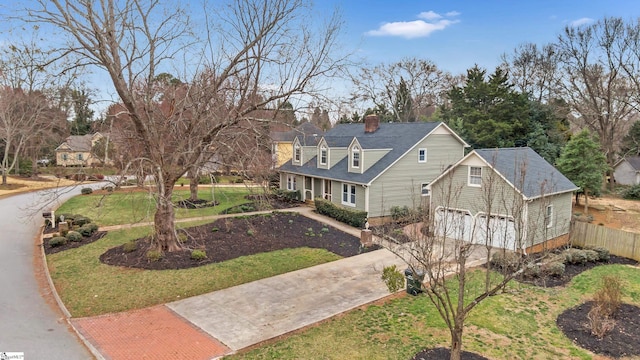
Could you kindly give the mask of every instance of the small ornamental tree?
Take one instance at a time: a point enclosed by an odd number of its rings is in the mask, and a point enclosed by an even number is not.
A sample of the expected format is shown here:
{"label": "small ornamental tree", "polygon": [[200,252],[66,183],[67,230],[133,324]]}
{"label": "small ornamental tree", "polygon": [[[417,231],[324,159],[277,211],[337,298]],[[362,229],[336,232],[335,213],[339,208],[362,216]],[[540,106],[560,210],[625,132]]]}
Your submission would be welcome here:
{"label": "small ornamental tree", "polygon": [[[588,196],[602,187],[604,179],[604,175],[608,169],[606,158],[598,142],[594,140],[591,134],[587,129],[583,129],[582,131],[572,137],[562,151],[560,156],[557,161],[556,166],[561,172],[575,184],[581,188],[585,196],[584,213],[588,215]],[[577,199],[579,195],[576,195],[576,204],[578,203]]]}

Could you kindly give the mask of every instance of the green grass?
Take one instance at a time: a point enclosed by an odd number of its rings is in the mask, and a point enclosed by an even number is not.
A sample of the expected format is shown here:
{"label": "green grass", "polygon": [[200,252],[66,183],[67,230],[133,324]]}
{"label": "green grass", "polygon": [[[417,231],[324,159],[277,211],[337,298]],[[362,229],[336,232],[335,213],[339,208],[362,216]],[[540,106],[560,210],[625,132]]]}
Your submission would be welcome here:
{"label": "green grass", "polygon": [[144,307],[176,300],[217,290],[339,259],[340,257],[323,249],[312,249],[308,248],[288,249],[238,258],[232,260],[189,269],[156,271],[121,268],[102,264],[98,257],[108,249],[148,234],[151,228],[144,227],[111,232],[104,238],[88,245],[47,256],[47,260],[51,275],[64,303],[74,317],[83,317]]}
{"label": "green grass", "polygon": [[[563,311],[591,298],[600,285],[602,275],[616,275],[623,279],[624,285],[623,301],[640,305],[640,269],[617,265],[608,265],[594,268],[576,277],[573,282],[563,288],[544,289],[512,282],[506,292],[486,299],[474,309],[466,322],[463,346],[465,350],[479,353],[493,359],[593,359],[591,354],[575,345],[560,332],[555,323],[555,318]],[[408,359],[422,349],[437,346],[449,346],[448,330],[430,301],[424,296],[403,296],[384,303],[353,311],[281,340],[247,352],[227,357],[234,359]],[[471,289],[481,284],[474,282]]]}
{"label": "green grass", "polygon": [[[95,223],[101,226],[147,222],[153,221],[153,216],[155,212],[155,201],[152,193],[141,191],[128,191],[124,190],[104,195],[83,195],[73,197],[56,210],[57,214],[69,213],[74,214],[79,214],[90,217]],[[176,215],[177,219],[219,214],[228,208],[250,202],[245,197],[249,192],[248,188],[236,187],[215,187],[215,198],[220,204],[214,207],[187,210],[187,209],[176,208]],[[188,189],[182,190],[175,189],[173,198],[175,202],[189,197]],[[210,188],[203,188],[198,191],[199,198],[211,201],[213,196]]]}

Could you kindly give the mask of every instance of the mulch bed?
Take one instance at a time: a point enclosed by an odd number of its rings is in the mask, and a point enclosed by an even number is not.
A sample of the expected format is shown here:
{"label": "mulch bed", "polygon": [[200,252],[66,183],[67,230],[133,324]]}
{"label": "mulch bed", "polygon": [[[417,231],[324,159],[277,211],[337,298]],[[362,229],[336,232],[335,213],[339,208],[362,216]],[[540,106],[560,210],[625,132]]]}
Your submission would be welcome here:
{"label": "mulch bed", "polygon": [[[46,255],[54,254],[62,251],[83,246],[96,241],[100,239],[108,233],[104,231],[98,231],[87,237],[83,237],[82,242],[77,242],[67,241],[67,244],[52,247],[48,244],[51,238],[47,238],[43,239],[43,247]],[[57,232],[57,228],[49,229],[49,233]]]}
{"label": "mulch bed", "polygon": [[[412,360],[441,360],[450,358],[450,349],[448,348],[438,347],[440,348],[427,349],[420,352],[410,359]],[[488,358],[472,352],[462,351],[461,358],[463,360],[488,360]]]}
{"label": "mulch bed", "polygon": [[615,327],[601,339],[591,334],[587,315],[593,306],[594,302],[587,302],[565,311],[557,317],[557,325],[567,337],[583,348],[595,353],[616,358],[627,356],[636,356],[640,355],[640,307],[628,304],[622,304],[615,316]]}
{"label": "mulch bed", "polygon": [[634,260],[619,256],[611,255],[609,261],[601,262],[590,262],[583,264],[565,264],[565,273],[561,276],[542,276],[533,278],[529,277],[523,277],[517,278],[518,281],[541,287],[551,287],[564,286],[571,281],[573,277],[585,271],[600,265],[620,264],[623,265],[632,265],[637,266],[638,262]]}
{"label": "mulch bed", "polygon": [[[152,248],[149,236],[136,240],[137,250],[128,253],[124,251],[123,245],[110,249],[100,256],[101,262],[111,265],[156,270],[189,268],[232,259],[243,256],[289,248],[309,247],[314,248],[322,248],[343,257],[349,257],[368,251],[378,249],[378,247],[362,248],[359,239],[329,226],[295,213],[276,213],[246,217],[221,219],[209,224],[184,229],[187,237],[182,244],[186,251],[166,252],[159,261],[150,261],[145,254]],[[189,249],[204,249],[208,258],[202,260],[192,260]]]}

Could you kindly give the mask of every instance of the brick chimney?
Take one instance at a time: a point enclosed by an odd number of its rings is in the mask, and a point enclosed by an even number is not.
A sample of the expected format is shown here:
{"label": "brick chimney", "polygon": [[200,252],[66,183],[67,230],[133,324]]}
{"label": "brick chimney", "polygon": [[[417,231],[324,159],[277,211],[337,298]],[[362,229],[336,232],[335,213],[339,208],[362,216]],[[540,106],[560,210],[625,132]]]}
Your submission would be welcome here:
{"label": "brick chimney", "polygon": [[372,133],[376,131],[379,127],[379,119],[377,115],[367,115],[364,119],[365,129],[365,133]]}

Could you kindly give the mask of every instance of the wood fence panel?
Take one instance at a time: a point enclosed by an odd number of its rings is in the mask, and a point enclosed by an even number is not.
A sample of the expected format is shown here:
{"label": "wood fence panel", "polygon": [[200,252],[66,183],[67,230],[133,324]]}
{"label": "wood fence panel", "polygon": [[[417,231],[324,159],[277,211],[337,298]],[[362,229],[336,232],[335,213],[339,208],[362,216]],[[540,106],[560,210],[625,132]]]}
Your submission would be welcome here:
{"label": "wood fence panel", "polygon": [[625,257],[640,261],[640,234],[625,231],[577,221],[572,224],[571,231],[571,244],[581,247],[593,246],[591,247],[602,247],[608,249],[611,254]]}

